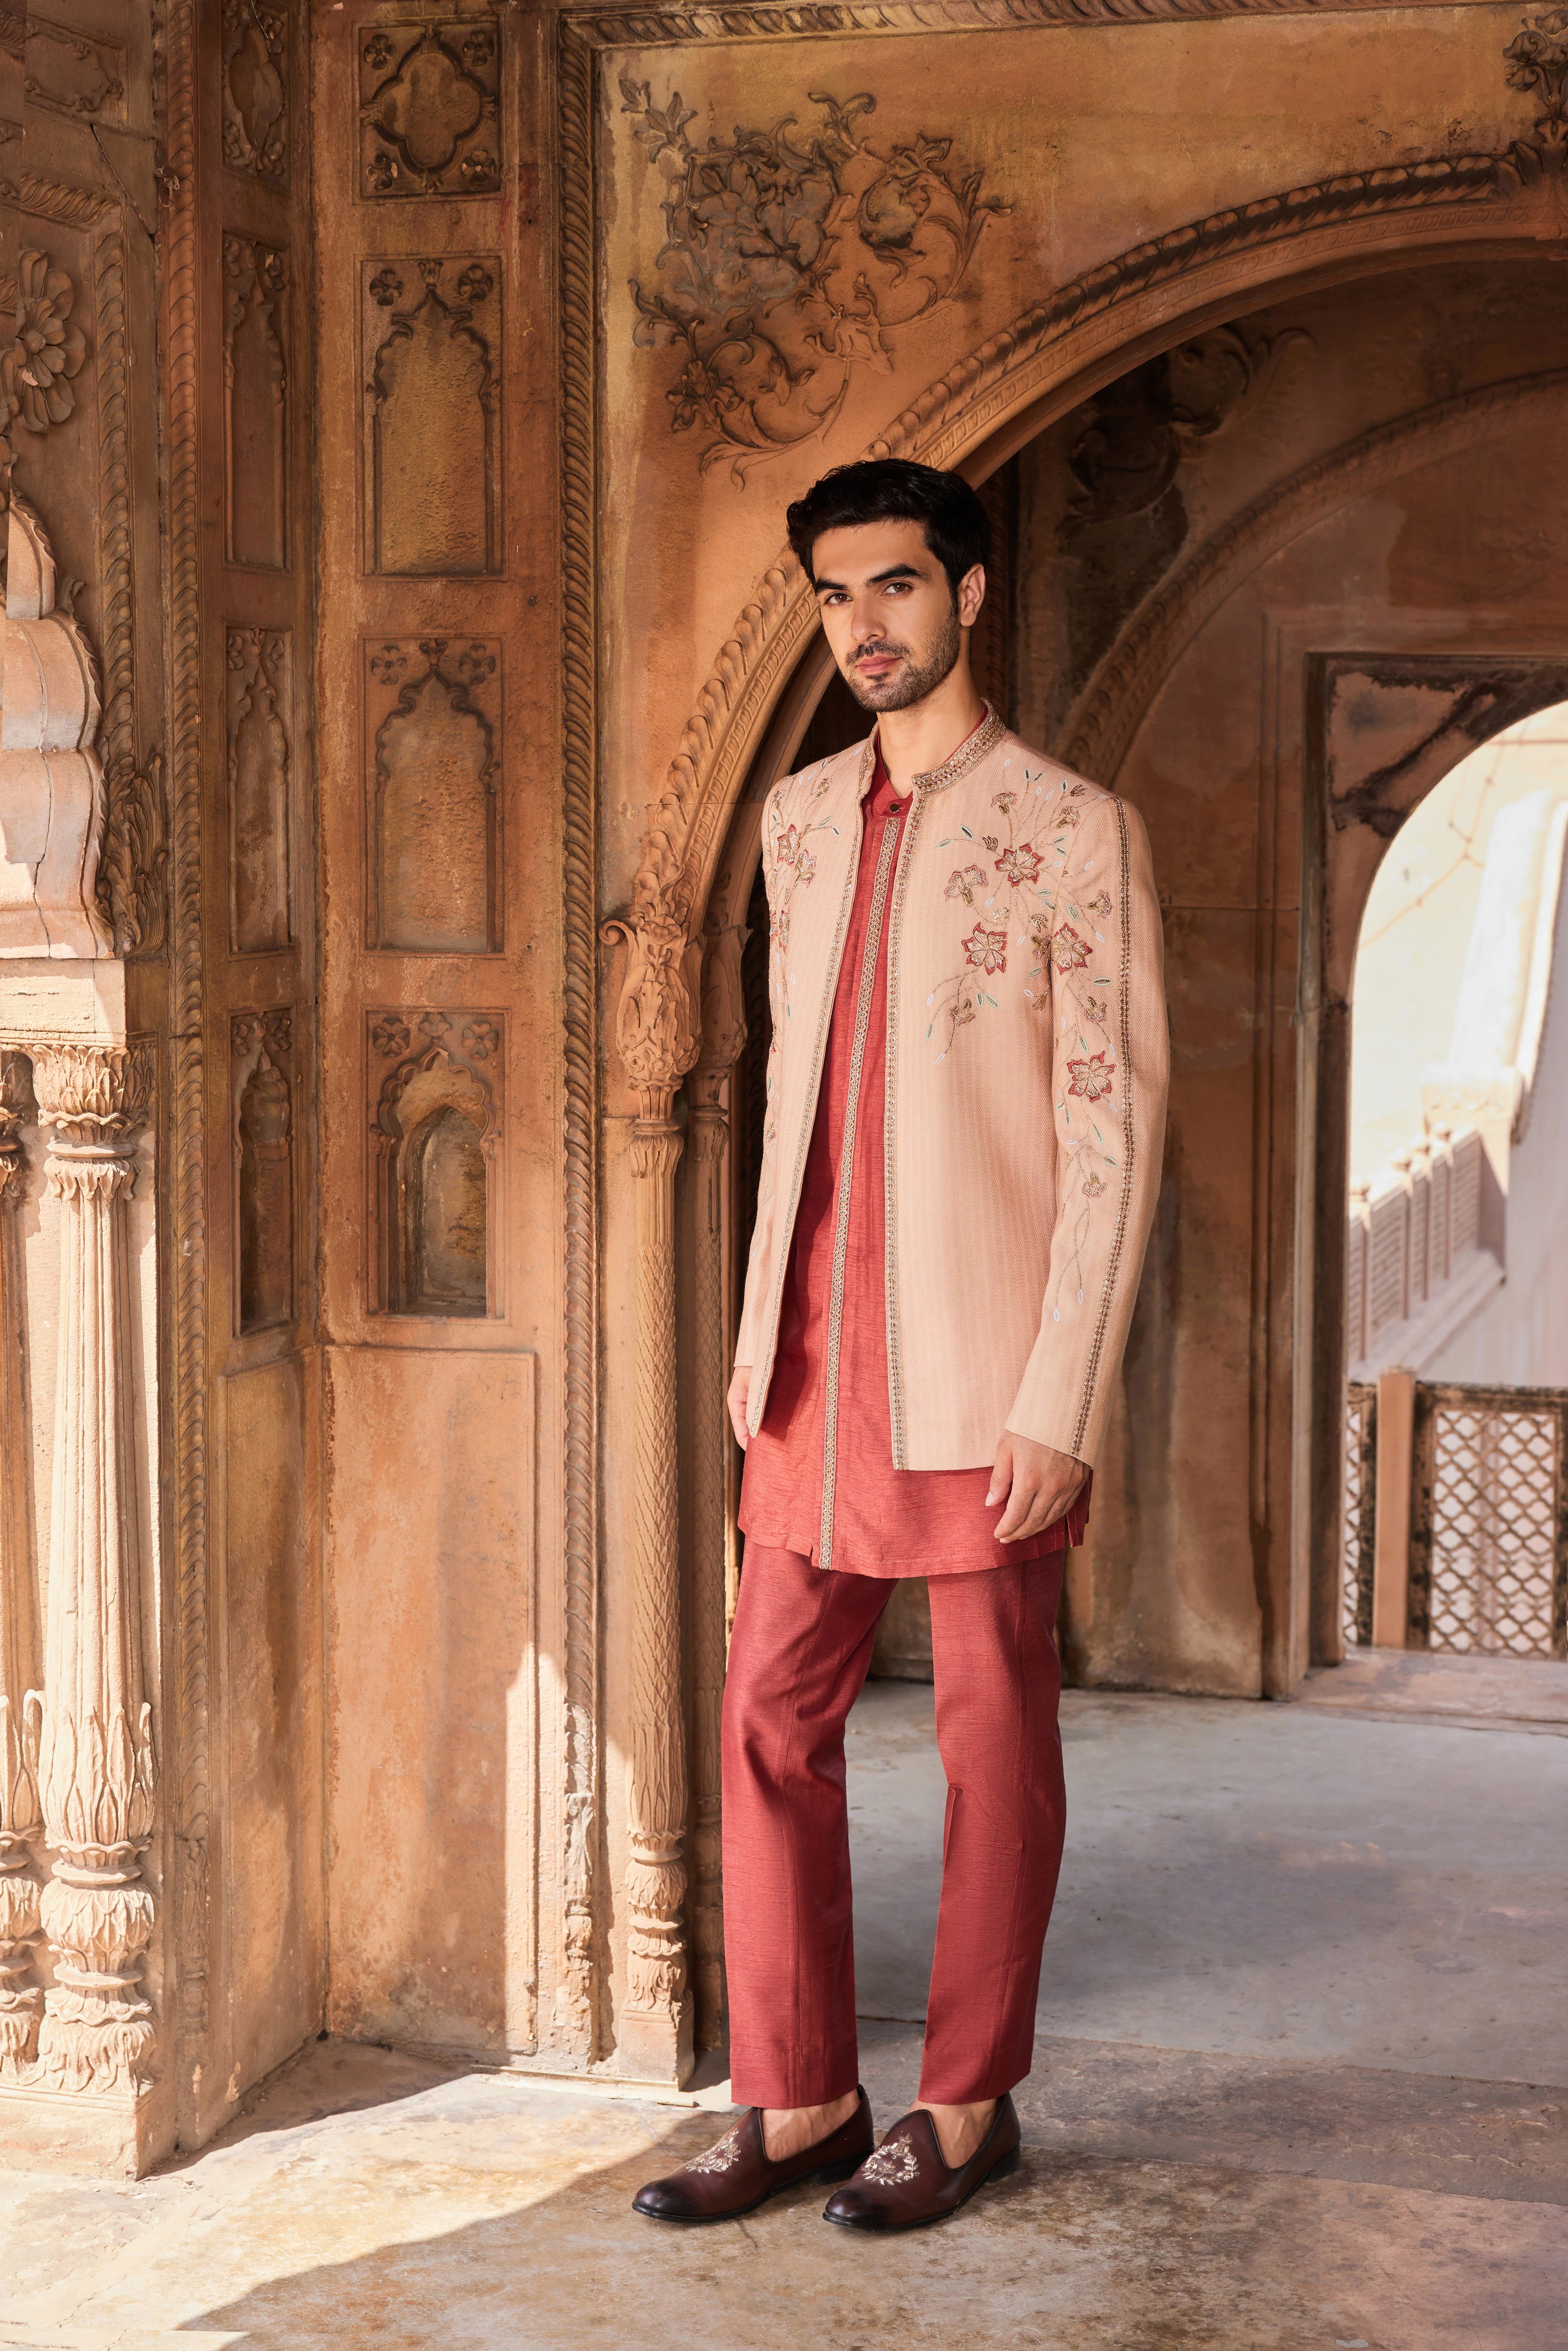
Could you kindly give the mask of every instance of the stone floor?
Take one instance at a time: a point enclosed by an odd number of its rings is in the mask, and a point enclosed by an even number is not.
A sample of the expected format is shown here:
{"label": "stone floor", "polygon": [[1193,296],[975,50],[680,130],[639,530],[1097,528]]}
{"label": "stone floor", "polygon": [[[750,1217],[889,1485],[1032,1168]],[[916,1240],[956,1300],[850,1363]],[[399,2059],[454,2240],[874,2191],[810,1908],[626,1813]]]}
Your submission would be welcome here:
{"label": "stone floor", "polygon": [[[701,2231],[656,2230],[628,2211],[636,2184],[714,2136],[724,2085],[680,2104],[445,2069],[384,2051],[319,2043],[274,2081],[213,2147],[137,2185],[86,2185],[0,2172],[0,2344],[57,2351],[191,2351],[238,2343],[263,2351],[773,2351],[773,2346],[1043,2346],[1102,2351],[1568,2351],[1568,1903],[1563,1872],[1568,1672],[1491,1667],[1459,1680],[1358,1667],[1288,1707],[1072,1693],[1063,1715],[1073,1827],[1041,1995],[1037,2066],[1020,2098],[1029,2151],[1023,2171],[948,2227],[881,2244],[821,2225],[821,2190],[799,2189],[743,2223]],[[851,1733],[864,2076],[884,2123],[913,2095],[939,1856],[941,1782],[925,1687],[883,1683],[868,1690]]]}

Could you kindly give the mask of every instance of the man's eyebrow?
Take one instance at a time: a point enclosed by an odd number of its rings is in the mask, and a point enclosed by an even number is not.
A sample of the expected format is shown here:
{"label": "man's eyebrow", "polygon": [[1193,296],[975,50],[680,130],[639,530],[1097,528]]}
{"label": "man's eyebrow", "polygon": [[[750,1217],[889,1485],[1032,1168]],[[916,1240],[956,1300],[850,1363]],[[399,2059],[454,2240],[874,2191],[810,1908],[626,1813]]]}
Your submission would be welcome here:
{"label": "man's eyebrow", "polygon": [[[908,563],[896,563],[870,577],[867,585],[879,585],[895,579],[906,577],[918,579],[923,576],[917,567]],[[815,581],[816,592],[848,592],[846,582],[818,577]]]}

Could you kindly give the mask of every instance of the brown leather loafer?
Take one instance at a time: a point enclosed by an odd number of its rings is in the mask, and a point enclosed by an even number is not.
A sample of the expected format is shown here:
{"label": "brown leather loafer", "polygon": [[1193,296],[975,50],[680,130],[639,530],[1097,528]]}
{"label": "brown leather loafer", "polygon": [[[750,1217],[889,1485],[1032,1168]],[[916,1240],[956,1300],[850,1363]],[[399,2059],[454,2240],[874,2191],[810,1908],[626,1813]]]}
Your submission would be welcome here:
{"label": "brown leather loafer", "polygon": [[749,2213],[784,2188],[803,2180],[848,2180],[873,2150],[874,2137],[871,2107],[862,2086],[855,2113],[826,2138],[775,2164],[767,2155],[760,2110],[753,2107],[716,2145],[666,2178],[646,2184],[634,2198],[632,2210],[647,2217],[683,2222],[716,2221]]}
{"label": "brown leather loafer", "polygon": [[823,2217],[832,2222],[868,2231],[892,2231],[924,2226],[951,2217],[985,2184],[1016,2172],[1021,2160],[1019,2123],[1009,2094],[1002,2095],[984,2140],[967,2162],[954,2168],[946,2165],[930,2113],[921,2109],[909,2113],[892,2127],[879,2147],[863,2161],[852,2180],[830,2198]]}

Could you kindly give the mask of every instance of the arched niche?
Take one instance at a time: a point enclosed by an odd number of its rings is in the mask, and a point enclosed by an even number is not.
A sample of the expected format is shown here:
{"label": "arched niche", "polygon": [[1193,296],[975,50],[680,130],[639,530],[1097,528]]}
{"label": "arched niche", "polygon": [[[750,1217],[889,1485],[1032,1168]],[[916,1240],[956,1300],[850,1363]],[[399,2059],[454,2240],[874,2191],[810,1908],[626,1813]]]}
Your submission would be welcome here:
{"label": "arched niche", "polygon": [[494,1311],[494,1104],[487,1083],[440,1046],[393,1071],[383,1088],[375,1132],[381,1164],[378,1287],[382,1311],[397,1315],[460,1321],[483,1317]]}

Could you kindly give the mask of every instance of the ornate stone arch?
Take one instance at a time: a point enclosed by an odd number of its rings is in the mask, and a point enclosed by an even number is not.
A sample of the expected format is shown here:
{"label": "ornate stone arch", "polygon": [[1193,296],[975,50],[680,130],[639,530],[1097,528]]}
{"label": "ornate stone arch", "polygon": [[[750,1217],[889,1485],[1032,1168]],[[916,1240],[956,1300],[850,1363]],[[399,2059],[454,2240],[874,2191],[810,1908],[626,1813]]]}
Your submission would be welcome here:
{"label": "ornate stone arch", "polygon": [[[1441,158],[1315,183],[1210,216],[1133,248],[1040,302],[928,387],[861,454],[909,455],[984,478],[1060,414],[1146,356],[1258,302],[1439,258],[1538,249],[1568,235],[1568,181],[1553,153],[1519,143],[1502,154]],[[814,605],[788,549],[777,556],[719,650],[671,759],[642,845],[628,926],[630,944],[645,923],[676,923],[688,937],[699,935],[731,816],[814,629]],[[625,991],[639,994],[638,1035],[646,1038],[647,1006],[642,976],[629,967]]]}

